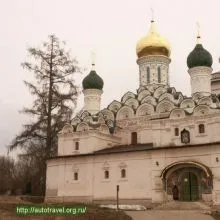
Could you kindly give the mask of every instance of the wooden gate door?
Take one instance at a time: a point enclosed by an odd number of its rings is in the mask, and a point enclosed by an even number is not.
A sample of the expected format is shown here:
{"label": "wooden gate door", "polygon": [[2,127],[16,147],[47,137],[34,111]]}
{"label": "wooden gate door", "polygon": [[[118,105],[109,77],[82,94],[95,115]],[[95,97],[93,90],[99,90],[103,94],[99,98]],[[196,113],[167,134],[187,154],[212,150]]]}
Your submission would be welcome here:
{"label": "wooden gate door", "polygon": [[191,172],[187,172],[184,174],[183,181],[183,193],[182,197],[184,201],[193,201],[198,200],[198,183],[196,175]]}

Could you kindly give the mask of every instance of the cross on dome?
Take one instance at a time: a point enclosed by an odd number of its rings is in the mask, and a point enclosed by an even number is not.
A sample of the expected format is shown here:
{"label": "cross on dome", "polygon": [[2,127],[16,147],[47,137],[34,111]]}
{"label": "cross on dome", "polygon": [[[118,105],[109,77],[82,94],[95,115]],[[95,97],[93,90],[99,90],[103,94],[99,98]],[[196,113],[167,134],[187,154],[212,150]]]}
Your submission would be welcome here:
{"label": "cross on dome", "polygon": [[151,10],[151,22],[154,22],[154,11],[152,7]]}
{"label": "cross on dome", "polygon": [[200,26],[199,22],[196,23],[197,27],[197,44],[201,44],[200,38],[201,40],[200,31]]}
{"label": "cross on dome", "polygon": [[91,58],[92,66],[92,70],[95,70],[95,57],[96,55],[93,49],[91,52]]}

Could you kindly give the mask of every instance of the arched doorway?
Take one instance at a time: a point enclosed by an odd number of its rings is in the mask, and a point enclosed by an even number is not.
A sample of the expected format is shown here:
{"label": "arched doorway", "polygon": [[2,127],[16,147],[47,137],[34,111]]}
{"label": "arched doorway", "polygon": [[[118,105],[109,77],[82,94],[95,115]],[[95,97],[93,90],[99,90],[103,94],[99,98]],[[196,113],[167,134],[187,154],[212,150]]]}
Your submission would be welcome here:
{"label": "arched doorway", "polygon": [[163,180],[164,186],[164,192],[166,197],[165,199],[171,200],[173,199],[183,201],[194,201],[199,200],[204,198],[202,197],[207,197],[207,194],[211,195],[212,191],[212,176],[211,172],[209,168],[197,162],[189,162],[183,161],[185,162],[179,162],[172,164],[168,166],[162,171],[161,176]]}

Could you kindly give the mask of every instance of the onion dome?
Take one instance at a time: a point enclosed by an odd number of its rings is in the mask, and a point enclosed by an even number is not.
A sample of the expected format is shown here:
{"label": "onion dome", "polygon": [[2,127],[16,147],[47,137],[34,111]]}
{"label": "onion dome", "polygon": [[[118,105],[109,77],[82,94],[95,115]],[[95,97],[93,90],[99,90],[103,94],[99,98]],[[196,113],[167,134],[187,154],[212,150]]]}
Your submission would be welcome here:
{"label": "onion dome", "polygon": [[188,68],[191,68],[201,66],[211,67],[213,62],[213,60],[211,54],[205,49],[203,47],[200,41],[201,38],[198,30],[197,43],[194,49],[190,53],[187,58],[187,64]]}
{"label": "onion dome", "polygon": [[187,60],[187,64],[188,68],[194,68],[192,67],[202,66],[211,67],[213,62],[211,54],[205,49],[203,48],[202,44],[197,44],[192,52],[188,55]]}
{"label": "onion dome", "polygon": [[138,58],[145,56],[152,55],[163,55],[169,57],[171,52],[171,47],[169,43],[166,38],[162,37],[157,31],[156,29],[154,20],[152,20],[151,23],[150,29],[147,35],[140,39],[137,43],[136,47],[136,51]]}
{"label": "onion dome", "polygon": [[[104,83],[102,78],[98,75],[94,69],[92,69],[88,75],[83,79],[82,84],[84,90],[89,89],[97,89],[102,90],[103,88]],[[93,66],[94,68],[94,63]]]}

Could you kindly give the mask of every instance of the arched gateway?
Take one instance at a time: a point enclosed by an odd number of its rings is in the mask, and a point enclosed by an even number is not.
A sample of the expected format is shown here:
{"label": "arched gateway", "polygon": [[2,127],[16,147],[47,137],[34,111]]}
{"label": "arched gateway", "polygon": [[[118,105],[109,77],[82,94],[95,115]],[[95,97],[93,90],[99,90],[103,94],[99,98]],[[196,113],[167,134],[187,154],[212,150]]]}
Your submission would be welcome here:
{"label": "arched gateway", "polygon": [[207,200],[211,199],[212,187],[212,174],[210,169],[204,165],[200,163],[191,161],[183,161],[181,162],[177,162],[172,164],[168,166],[162,171],[161,176],[163,180],[164,191],[167,199],[171,199],[185,201],[194,201],[202,199]]}

